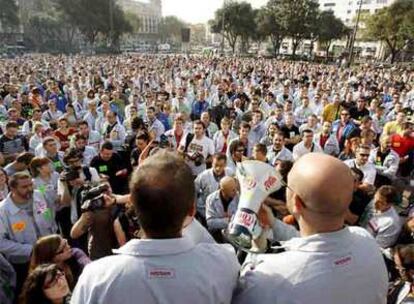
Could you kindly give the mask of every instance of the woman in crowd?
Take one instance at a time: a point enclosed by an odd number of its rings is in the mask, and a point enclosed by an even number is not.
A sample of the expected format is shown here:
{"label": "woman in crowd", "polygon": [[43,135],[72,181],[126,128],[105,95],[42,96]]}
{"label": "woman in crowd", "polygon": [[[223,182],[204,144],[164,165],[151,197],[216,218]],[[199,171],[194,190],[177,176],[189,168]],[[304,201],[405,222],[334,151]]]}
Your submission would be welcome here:
{"label": "woman in crowd", "polygon": [[76,127],[78,122],[79,121],[75,112],[74,106],[71,104],[67,104],[66,107],[66,112],[64,116],[63,116],[67,121],[70,128]]}
{"label": "woman in crowd", "polygon": [[29,272],[33,272],[38,265],[49,263],[56,263],[65,275],[70,288],[73,289],[83,269],[90,261],[86,254],[81,250],[77,248],[71,248],[67,240],[63,238],[59,235],[55,234],[56,235],[51,235],[40,238],[33,247],[33,251],[30,263],[30,268]]}
{"label": "woman in crowd", "polygon": [[58,183],[59,179],[59,175],[53,168],[51,160],[45,157],[36,157],[32,159],[30,164],[30,168],[33,178],[33,184],[34,188],[40,191],[44,195],[50,206],[55,206],[54,212],[57,208],[56,204],[58,199],[57,190]]}
{"label": "woman in crowd", "polygon": [[361,142],[360,137],[354,136],[350,137],[349,137],[345,140],[344,147],[343,151],[339,154],[338,158],[343,161],[356,158],[355,157],[355,154],[356,150],[360,143]]}
{"label": "woman in crowd", "polygon": [[64,272],[55,264],[42,264],[31,271],[24,284],[23,289],[20,295],[19,304],[68,304],[70,300],[70,289]]}
{"label": "woman in crowd", "polygon": [[60,145],[60,149],[61,151],[65,151],[69,146],[69,137],[77,132],[74,128],[70,128],[69,126],[68,119],[64,117],[62,117],[58,119],[58,124],[59,128],[54,132],[55,137],[59,139]]}

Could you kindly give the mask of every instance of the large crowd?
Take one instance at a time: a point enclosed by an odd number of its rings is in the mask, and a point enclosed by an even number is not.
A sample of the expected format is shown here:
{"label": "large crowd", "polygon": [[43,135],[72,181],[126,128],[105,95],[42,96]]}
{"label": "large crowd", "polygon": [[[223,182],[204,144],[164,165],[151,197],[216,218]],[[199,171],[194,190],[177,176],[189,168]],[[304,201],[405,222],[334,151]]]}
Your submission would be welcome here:
{"label": "large crowd", "polygon": [[[413,181],[414,131],[414,70],[409,67],[381,67],[367,64],[349,68],[333,65],[281,61],[259,58],[238,58],[167,55],[70,56],[33,55],[0,61],[0,300],[4,303],[361,303],[414,303],[414,213],[411,209]],[[264,200],[260,218],[268,233],[253,245],[258,250],[272,252],[277,247],[308,248],[289,258],[281,258],[284,253],[267,253],[260,264],[255,255],[230,244],[224,233],[237,209],[241,188],[236,176],[237,164],[249,159],[265,162],[274,167],[283,178],[285,186]],[[331,231],[338,223],[360,238],[356,240],[337,232],[324,246],[297,240]],[[334,252],[327,261],[319,258],[326,250]],[[370,248],[351,251],[356,243]],[[274,267],[284,279],[272,277]],[[204,244],[208,249],[190,251]],[[262,274],[251,280],[253,270]],[[312,252],[311,258],[302,256],[302,252]],[[360,287],[351,292],[352,284]]]}

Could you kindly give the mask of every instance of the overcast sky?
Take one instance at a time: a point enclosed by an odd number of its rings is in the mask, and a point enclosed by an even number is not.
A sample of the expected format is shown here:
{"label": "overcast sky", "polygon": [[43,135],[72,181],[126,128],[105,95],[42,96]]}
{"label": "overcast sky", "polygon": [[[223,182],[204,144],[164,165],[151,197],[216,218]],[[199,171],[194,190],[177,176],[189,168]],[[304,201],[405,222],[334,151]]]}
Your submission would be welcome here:
{"label": "overcast sky", "polygon": [[[182,19],[187,22],[194,23],[204,23],[213,18],[215,10],[219,8],[223,5],[223,0],[162,0],[162,10],[164,16],[170,15],[174,15]],[[246,0],[255,8],[259,7],[267,2],[266,0]]]}

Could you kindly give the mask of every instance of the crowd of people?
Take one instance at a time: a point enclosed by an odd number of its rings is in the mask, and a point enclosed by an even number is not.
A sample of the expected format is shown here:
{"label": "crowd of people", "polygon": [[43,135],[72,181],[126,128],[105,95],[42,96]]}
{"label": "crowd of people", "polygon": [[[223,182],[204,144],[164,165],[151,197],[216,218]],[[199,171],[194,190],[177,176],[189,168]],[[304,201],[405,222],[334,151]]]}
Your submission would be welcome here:
{"label": "crowd of people", "polygon": [[[70,56],[33,55],[0,61],[0,303],[305,303],[414,303],[414,217],[409,194],[413,186],[414,126],[414,69],[365,65],[348,68],[329,65],[264,59],[166,55]],[[230,244],[223,233],[237,210],[241,188],[236,176],[237,164],[249,159],[264,162],[275,167],[283,178],[285,186],[264,200],[259,218],[264,231],[252,246],[258,253],[243,254],[244,250]]]}

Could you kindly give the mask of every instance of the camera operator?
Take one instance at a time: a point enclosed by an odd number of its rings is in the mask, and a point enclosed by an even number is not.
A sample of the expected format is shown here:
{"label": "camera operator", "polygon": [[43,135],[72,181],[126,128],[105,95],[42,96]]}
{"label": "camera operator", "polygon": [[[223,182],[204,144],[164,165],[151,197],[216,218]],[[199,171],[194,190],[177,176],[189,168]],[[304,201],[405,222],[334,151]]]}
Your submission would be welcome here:
{"label": "camera operator", "polygon": [[281,242],[286,251],[278,254],[259,254],[250,262],[245,263],[245,271],[242,271],[241,284],[233,303],[282,303],[286,304],[293,303],[319,304],[323,303],[386,304],[388,280],[385,264],[379,248],[374,239],[364,229],[357,227],[344,227],[344,220],[353,193],[353,178],[348,168],[340,161],[324,154],[310,153],[301,157],[294,165],[288,176],[287,195],[287,207],[298,223],[300,231],[274,218],[269,206],[265,208],[268,225],[272,227],[274,239]]}
{"label": "camera operator", "polygon": [[99,175],[95,169],[90,167],[82,166],[82,153],[78,149],[72,148],[67,150],[64,157],[64,161],[68,168],[63,172],[58,184],[58,194],[62,208],[57,213],[56,217],[62,233],[65,238],[69,238],[72,224],[76,222],[79,216],[80,203],[78,197],[79,191],[86,182],[96,183],[100,181]]}
{"label": "camera operator", "polygon": [[135,170],[131,182],[131,199],[136,209],[144,240],[133,239],[119,249],[114,251],[117,255],[104,258],[86,265],[72,296],[72,303],[82,304],[87,303],[121,303],[126,304],[140,302],[148,304],[163,303],[230,303],[233,291],[237,281],[239,266],[235,255],[227,245],[204,243],[195,244],[191,239],[183,236],[182,228],[187,218],[192,218],[195,212],[194,196],[195,192],[192,172],[182,159],[169,152],[161,151],[146,159],[140,166],[139,170]]}
{"label": "camera operator", "polygon": [[214,144],[212,140],[205,135],[205,128],[203,123],[199,119],[193,123],[193,129],[194,133],[189,133],[184,137],[182,139],[179,146],[178,151],[184,155],[188,165],[192,168],[193,176],[196,176],[206,169],[206,164],[214,153]]}
{"label": "camera operator", "polygon": [[[82,213],[79,219],[73,226],[71,230],[71,238],[76,239],[81,238],[87,231],[88,247],[88,254],[91,260],[95,260],[112,254],[112,249],[118,247],[113,227],[114,201],[111,197],[111,189],[109,183],[102,183],[94,187],[86,189],[84,189],[81,195],[81,208]],[[90,199],[85,200],[85,196]]]}
{"label": "camera operator", "polygon": [[128,172],[124,163],[118,154],[114,150],[114,148],[111,142],[105,141],[102,145],[99,154],[93,158],[90,164],[91,167],[96,169],[101,177],[108,180],[114,193],[121,194],[126,193],[127,177]]}

